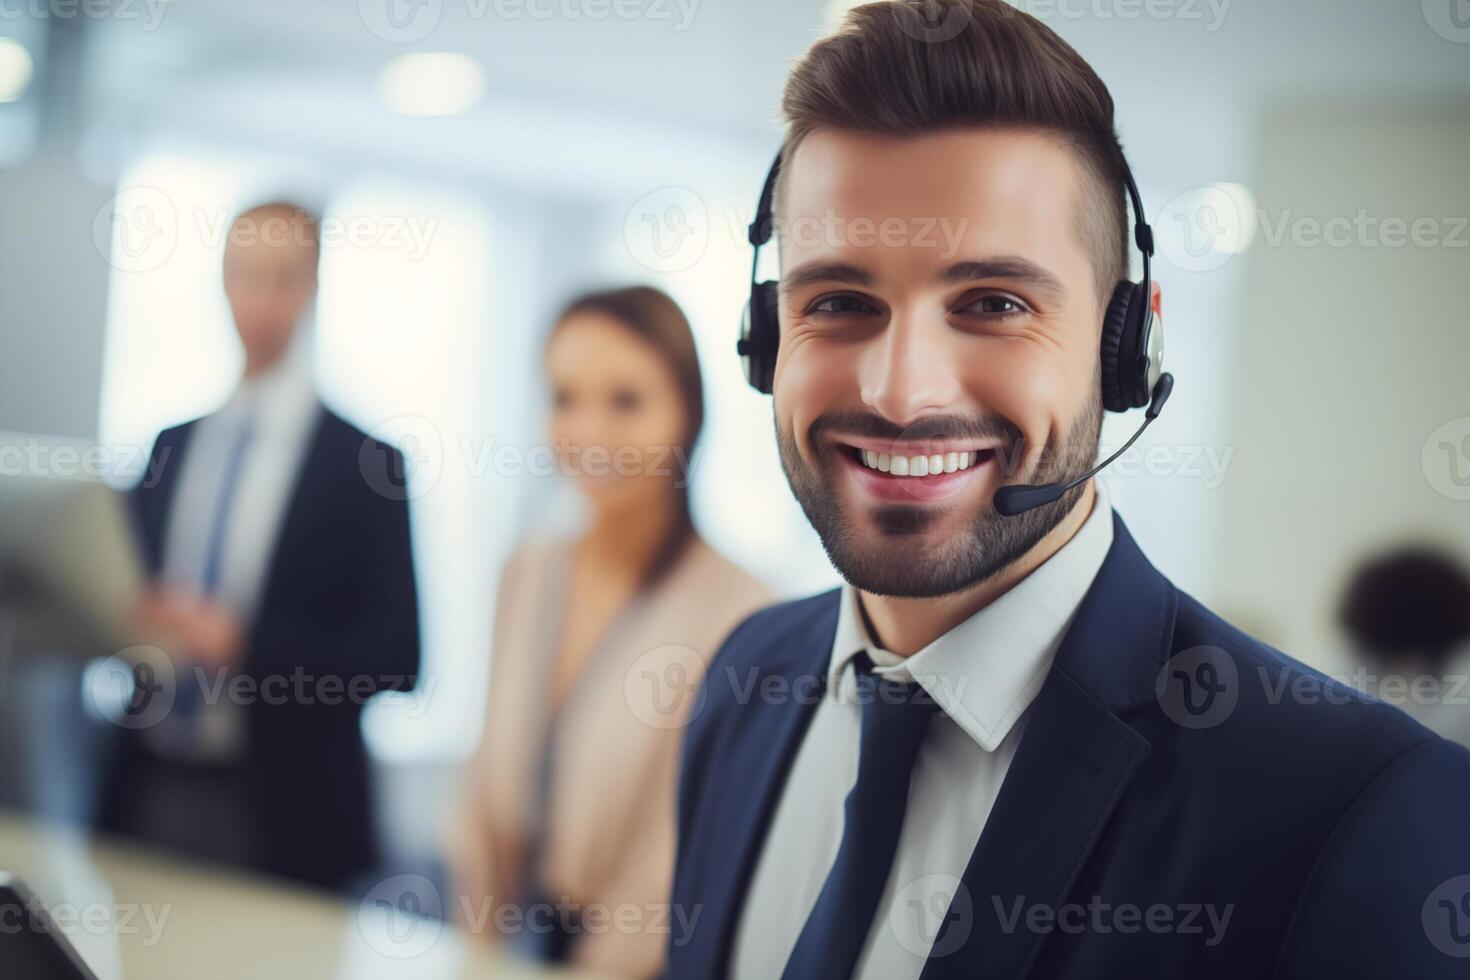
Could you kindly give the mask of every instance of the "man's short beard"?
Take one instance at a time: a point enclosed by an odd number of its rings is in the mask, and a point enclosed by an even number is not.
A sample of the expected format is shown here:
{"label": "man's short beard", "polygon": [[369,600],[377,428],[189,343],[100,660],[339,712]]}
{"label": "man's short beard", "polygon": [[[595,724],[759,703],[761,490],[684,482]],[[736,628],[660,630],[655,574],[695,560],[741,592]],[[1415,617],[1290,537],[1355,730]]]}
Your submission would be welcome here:
{"label": "man's short beard", "polygon": [[[831,464],[820,470],[801,458],[792,435],[782,432],[777,422],[777,439],[783,468],[793,492],[820,538],[829,559],[846,581],[861,590],[882,596],[933,597],[961,591],[996,576],[1026,554],[1065,518],[1084,491],[1085,484],[1063,494],[1058,500],[1011,517],[1000,516],[988,501],[972,519],[969,532],[917,550],[907,547],[907,538],[925,531],[935,518],[926,505],[895,504],[878,507],[873,513],[881,539],[866,543],[845,518],[831,483],[840,477]],[[1010,444],[997,449],[1003,483],[1067,482],[1082,475],[1095,461],[1102,421],[1100,392],[1094,391],[1085,411],[1057,446],[1048,445],[1033,474],[1007,473],[1020,457],[1020,432],[1009,422],[1003,424],[1013,435]]]}

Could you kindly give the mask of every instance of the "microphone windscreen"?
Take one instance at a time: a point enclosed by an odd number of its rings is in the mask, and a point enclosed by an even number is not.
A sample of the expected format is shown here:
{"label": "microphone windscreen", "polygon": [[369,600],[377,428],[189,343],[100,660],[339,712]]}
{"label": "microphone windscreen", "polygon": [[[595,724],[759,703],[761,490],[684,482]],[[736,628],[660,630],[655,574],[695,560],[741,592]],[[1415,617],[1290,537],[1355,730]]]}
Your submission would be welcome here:
{"label": "microphone windscreen", "polygon": [[1026,511],[1058,499],[1067,488],[1066,484],[1053,483],[1038,485],[1016,485],[999,487],[994,493],[993,504],[998,513],[1004,516],[1015,516]]}

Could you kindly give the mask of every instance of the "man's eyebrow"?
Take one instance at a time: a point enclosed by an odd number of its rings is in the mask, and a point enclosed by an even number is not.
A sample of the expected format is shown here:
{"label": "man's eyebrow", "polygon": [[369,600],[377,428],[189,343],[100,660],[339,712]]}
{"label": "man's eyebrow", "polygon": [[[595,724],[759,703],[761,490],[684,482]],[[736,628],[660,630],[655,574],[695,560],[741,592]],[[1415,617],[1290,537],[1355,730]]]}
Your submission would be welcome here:
{"label": "man's eyebrow", "polygon": [[847,263],[816,260],[812,260],[795,266],[780,277],[780,287],[782,291],[793,290],[819,283],[830,282],[861,286],[872,286],[876,280],[872,274],[861,268]]}
{"label": "man's eyebrow", "polygon": [[950,265],[939,274],[941,279],[954,283],[980,279],[999,278],[1014,280],[1055,297],[1065,295],[1065,288],[1059,279],[1046,269],[1029,260],[1015,256],[1005,256],[981,260],[960,262]]}
{"label": "man's eyebrow", "polygon": [[[1065,295],[1065,288],[1059,279],[1043,267],[1029,260],[1014,255],[979,260],[954,263],[940,272],[940,279],[954,283],[982,279],[999,278],[1017,281],[1054,297]],[[813,260],[794,267],[780,277],[781,291],[795,290],[820,283],[842,283],[850,285],[869,287],[875,283],[876,277],[866,270],[849,263]]]}

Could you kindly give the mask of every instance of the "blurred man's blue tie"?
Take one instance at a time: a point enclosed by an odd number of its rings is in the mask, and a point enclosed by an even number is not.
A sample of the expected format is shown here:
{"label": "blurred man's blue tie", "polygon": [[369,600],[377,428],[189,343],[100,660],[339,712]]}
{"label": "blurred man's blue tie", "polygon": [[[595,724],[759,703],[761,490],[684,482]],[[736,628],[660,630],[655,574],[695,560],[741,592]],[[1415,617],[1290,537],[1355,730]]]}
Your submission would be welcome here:
{"label": "blurred man's blue tie", "polygon": [[845,801],[845,822],[837,857],[783,972],[783,980],[844,980],[852,975],[868,935],[893,862],[907,806],[911,772],[927,727],[938,708],[920,685],[882,680],[872,672],[872,661],[864,651],[854,659],[862,712],[858,776]]}
{"label": "blurred man's blue tie", "polygon": [[[211,519],[198,590],[206,597],[213,597],[218,591],[222,570],[224,545],[245,456],[253,437],[254,423],[252,412],[246,411],[237,419]],[[199,714],[203,701],[202,679],[196,670],[186,669],[178,681],[172,715],[181,722],[189,723]]]}

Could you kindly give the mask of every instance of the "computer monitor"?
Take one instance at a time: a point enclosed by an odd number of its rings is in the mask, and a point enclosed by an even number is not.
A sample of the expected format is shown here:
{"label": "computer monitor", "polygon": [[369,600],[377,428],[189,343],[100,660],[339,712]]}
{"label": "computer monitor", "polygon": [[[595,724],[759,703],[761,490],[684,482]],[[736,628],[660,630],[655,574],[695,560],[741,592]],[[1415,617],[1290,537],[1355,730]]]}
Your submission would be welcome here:
{"label": "computer monitor", "polygon": [[137,641],[132,634],[134,612],[143,583],[142,565],[122,494],[98,479],[0,472],[0,632],[0,643],[8,641],[12,653],[68,653],[81,657],[109,655]]}
{"label": "computer monitor", "polygon": [[16,879],[0,871],[0,977],[30,980],[98,980],[75,951],[44,906]]}

